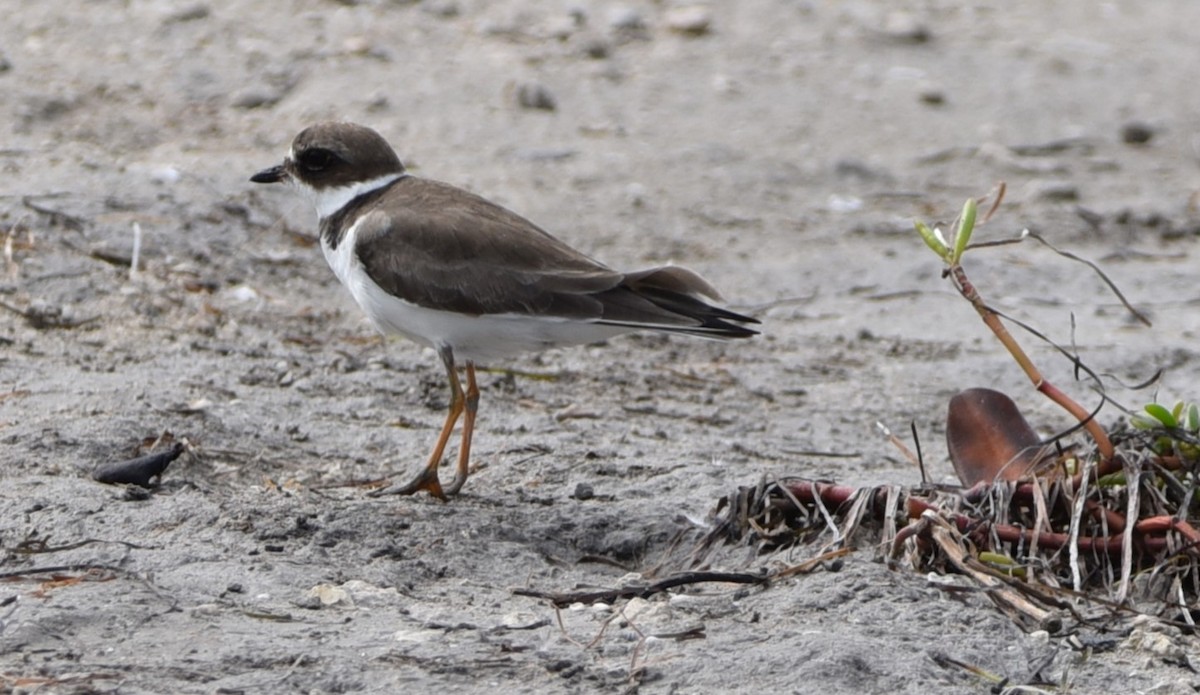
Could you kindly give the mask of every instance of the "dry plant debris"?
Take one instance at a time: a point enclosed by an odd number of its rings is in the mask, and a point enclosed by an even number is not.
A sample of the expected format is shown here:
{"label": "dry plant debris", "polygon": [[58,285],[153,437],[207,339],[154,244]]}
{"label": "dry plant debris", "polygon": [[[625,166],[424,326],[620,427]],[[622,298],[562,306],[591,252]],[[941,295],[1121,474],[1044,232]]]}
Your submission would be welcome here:
{"label": "dry plant debris", "polygon": [[[951,406],[951,449],[993,450],[993,457],[954,458],[963,486],[880,486],[856,488],[794,477],[742,489],[718,502],[715,527],[693,551],[693,565],[705,566],[714,548],[731,543],[752,546],[760,555],[800,544],[822,543],[819,553],[874,542],[891,565],[964,575],[1020,626],[1064,635],[1085,629],[1127,631],[1139,616],[1149,616],[1193,634],[1200,611],[1200,533],[1192,521],[1200,517],[1200,414],[1195,404],[1178,404],[1172,409],[1155,403],[1108,431],[1096,420],[1096,410],[1086,409],[1044,377],[971,282],[960,262],[965,251],[991,244],[969,245],[979,201],[969,200],[950,240],[918,221],[917,228],[926,244],[944,260],[948,276],[1040,391],[1078,420],[1078,426],[1048,442],[1030,442],[1028,425],[1007,398],[978,398],[966,415]],[[1074,355],[1059,347],[1092,382],[1105,405],[1103,382]],[[1084,431],[1091,440],[1066,446],[1065,436]],[[991,216],[1003,195],[1003,185],[984,221]],[[980,441],[953,441],[978,434]]]}

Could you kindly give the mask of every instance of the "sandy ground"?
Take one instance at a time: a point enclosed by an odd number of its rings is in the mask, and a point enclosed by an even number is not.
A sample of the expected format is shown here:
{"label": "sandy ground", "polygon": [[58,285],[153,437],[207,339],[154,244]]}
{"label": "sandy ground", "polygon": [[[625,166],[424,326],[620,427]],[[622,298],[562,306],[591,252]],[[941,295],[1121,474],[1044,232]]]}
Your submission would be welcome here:
{"label": "sandy ground", "polygon": [[[1069,423],[1038,397],[940,275],[940,264],[911,233],[911,219],[949,220],[965,198],[1007,180],[1010,199],[983,236],[1009,238],[1025,227],[1099,263],[1156,325],[1135,325],[1092,273],[1031,244],[975,253],[967,268],[995,306],[1076,347],[1130,407],[1155,396],[1119,388],[1164,368],[1159,399],[1195,398],[1200,376],[1196,191],[1200,191],[1195,1],[911,3],[750,0],[711,4],[703,17],[670,2],[167,2],[69,0],[13,5],[0,25],[0,229],[6,242],[0,301],[24,313],[0,310],[0,691],[41,693],[640,692],[984,693],[990,685],[930,659],[941,653],[1024,683],[1038,670],[1075,692],[1196,693],[1200,676],[1178,665],[1178,649],[1197,650],[1197,639],[1169,631],[1156,641],[1112,633],[1082,653],[1061,636],[1022,632],[978,594],[943,591],[948,578],[886,569],[868,538],[842,566],[760,589],[714,584],[609,608],[555,609],[512,591],[619,587],[671,556],[670,539],[697,537],[720,496],[768,477],[824,477],[856,485],[918,482],[919,476],[873,428],[878,420],[902,432],[915,421],[936,480],[951,476],[942,444],[945,401],[958,389],[985,384],[1008,391],[1047,434]],[[313,212],[286,190],[252,186],[247,176],[278,161],[302,126],[334,116],[368,124],[386,134],[415,173],[459,184],[511,207],[599,259],[629,269],[672,260],[699,270],[766,326],[763,337],[737,345],[640,335],[516,360],[485,376],[475,474],[459,499],[370,498],[357,483],[413,473],[439,428],[447,397],[436,357],[409,343],[376,339],[312,246]],[[92,482],[94,465],[132,456],[166,432],[192,446],[150,495]],[[730,548],[721,567],[744,572],[804,559],[812,549],[761,558]],[[1091,402],[1065,362],[1027,340],[1049,377]],[[140,272],[129,277],[134,223],[144,234]]]}

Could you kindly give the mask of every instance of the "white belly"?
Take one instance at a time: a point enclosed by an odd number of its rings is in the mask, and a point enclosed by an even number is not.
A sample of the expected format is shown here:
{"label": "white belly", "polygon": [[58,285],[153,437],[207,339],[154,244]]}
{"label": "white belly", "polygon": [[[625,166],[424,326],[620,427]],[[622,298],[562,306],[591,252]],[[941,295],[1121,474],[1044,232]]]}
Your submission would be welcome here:
{"label": "white belly", "polygon": [[584,344],[598,341],[633,330],[629,328],[548,317],[533,317],[515,314],[500,314],[473,316],[421,307],[388,294],[369,278],[354,252],[357,230],[352,227],[342,239],[336,249],[332,249],[322,240],[321,246],[330,267],[377,329],[383,333],[401,335],[419,344],[435,348],[450,347],[457,360],[481,362],[554,347]]}

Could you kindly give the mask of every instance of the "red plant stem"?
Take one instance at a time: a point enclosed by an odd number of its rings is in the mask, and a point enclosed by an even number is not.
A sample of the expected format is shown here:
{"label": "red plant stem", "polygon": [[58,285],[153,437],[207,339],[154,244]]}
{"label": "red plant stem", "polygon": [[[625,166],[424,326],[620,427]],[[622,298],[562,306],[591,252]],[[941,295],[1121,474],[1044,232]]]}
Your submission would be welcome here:
{"label": "red plant stem", "polygon": [[[1023,542],[1028,545],[1036,539],[1040,547],[1054,549],[1065,547],[1071,543],[1070,534],[1051,532],[1042,532],[1005,524],[993,524],[961,513],[950,513],[948,517],[963,534],[986,529],[993,530],[1002,543]],[[1167,548],[1166,532],[1174,531],[1183,536],[1190,545],[1189,552],[1200,555],[1200,531],[1186,522],[1169,516],[1158,516],[1138,521],[1135,526],[1137,546],[1149,552],[1158,552]],[[828,507],[837,507],[847,502],[859,489],[846,486],[805,481],[790,481],[783,485],[800,503],[812,503],[818,498]],[[1120,531],[1110,522],[1111,535],[1105,536],[1082,536],[1077,539],[1078,548],[1086,552],[1100,552],[1111,555],[1120,555],[1123,550],[1123,517]],[[905,501],[908,518],[917,519],[926,511],[941,512],[940,508],[926,499],[911,496]],[[920,530],[918,524],[908,524],[897,533],[896,543],[900,543]],[[887,490],[875,490],[874,508],[877,518],[881,517]]]}
{"label": "red plant stem", "polygon": [[[1092,500],[1085,500],[1085,509],[1096,518],[1103,516],[1108,529],[1116,534],[1123,531],[1126,525],[1126,519],[1118,512],[1109,509]],[[965,501],[975,504],[982,502],[990,493],[992,484],[987,482],[980,482],[959,494]],[[1014,502],[1031,506],[1033,502],[1033,496],[1041,493],[1032,483],[1020,483],[1013,489],[1012,498]]]}
{"label": "red plant stem", "polygon": [[1105,523],[1108,529],[1113,533],[1120,533],[1125,530],[1126,520],[1124,516],[1117,512],[1107,508],[1093,500],[1085,500],[1085,509],[1095,517],[1105,516]]}
{"label": "red plant stem", "polygon": [[1164,515],[1140,520],[1135,526],[1135,530],[1142,533],[1165,532],[1172,529],[1184,536],[1190,544],[1200,546],[1200,532],[1185,521]]}
{"label": "red plant stem", "polygon": [[[964,534],[987,528],[993,531],[1001,542],[1012,543],[1022,541],[1028,545],[1036,539],[1039,547],[1054,549],[1065,547],[1072,542],[1069,534],[1053,532],[1044,532],[1003,524],[994,524],[962,514],[954,513],[947,515]],[[1140,547],[1152,552],[1158,552],[1168,547],[1165,535],[1155,535],[1171,530],[1179,532],[1192,544],[1200,547],[1200,533],[1184,522],[1168,517],[1155,517],[1138,523],[1134,528],[1141,536],[1136,539]],[[1112,555],[1120,555],[1123,550],[1123,538],[1119,531],[1107,536],[1081,536],[1076,540],[1080,551],[1101,552]],[[910,497],[907,502],[909,518],[918,518],[926,510],[937,510],[936,506],[919,498]],[[1152,524],[1144,523],[1152,520]]]}
{"label": "red plant stem", "polygon": [[812,481],[788,481],[783,484],[794,497],[802,503],[813,503],[818,497],[827,506],[838,506],[848,501],[859,489],[831,484],[824,484]]}
{"label": "red plant stem", "polygon": [[1086,429],[1097,445],[1102,461],[1097,471],[1097,475],[1105,475],[1120,468],[1120,464],[1114,464],[1114,448],[1106,432],[1095,420],[1088,411],[1052,384],[1044,379],[1040,372],[1001,321],[998,315],[988,307],[974,286],[967,277],[961,265],[954,263],[948,270],[955,285],[965,299],[967,299],[1032,382],[1037,390],[1045,395],[1076,418]]}

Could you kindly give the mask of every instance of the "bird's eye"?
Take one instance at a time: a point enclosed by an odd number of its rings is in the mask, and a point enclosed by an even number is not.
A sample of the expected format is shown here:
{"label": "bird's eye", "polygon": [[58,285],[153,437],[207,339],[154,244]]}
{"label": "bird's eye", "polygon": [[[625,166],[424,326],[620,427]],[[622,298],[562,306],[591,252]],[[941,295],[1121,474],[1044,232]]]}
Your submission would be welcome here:
{"label": "bird's eye", "polygon": [[318,172],[327,168],[334,158],[334,154],[329,150],[321,148],[314,148],[301,152],[298,156],[298,163],[306,170],[310,172]]}

